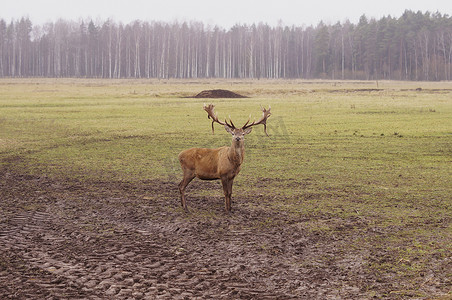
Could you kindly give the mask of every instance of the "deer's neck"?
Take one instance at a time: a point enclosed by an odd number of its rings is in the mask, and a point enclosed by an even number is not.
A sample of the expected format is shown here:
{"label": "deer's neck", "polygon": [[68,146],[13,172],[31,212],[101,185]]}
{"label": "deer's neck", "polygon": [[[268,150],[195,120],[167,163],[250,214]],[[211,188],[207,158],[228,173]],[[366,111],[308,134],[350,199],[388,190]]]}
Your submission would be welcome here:
{"label": "deer's neck", "polygon": [[239,142],[233,141],[231,146],[229,150],[228,156],[230,161],[237,165],[241,165],[243,161],[245,152],[244,142],[242,141]]}

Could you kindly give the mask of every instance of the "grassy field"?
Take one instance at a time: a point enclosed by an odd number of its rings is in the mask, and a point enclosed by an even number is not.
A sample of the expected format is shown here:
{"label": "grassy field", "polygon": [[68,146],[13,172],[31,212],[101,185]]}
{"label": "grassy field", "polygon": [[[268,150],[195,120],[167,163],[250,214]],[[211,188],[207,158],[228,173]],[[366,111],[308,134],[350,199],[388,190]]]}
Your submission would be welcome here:
{"label": "grassy field", "polygon": [[[202,108],[203,103],[214,103],[220,118],[231,117],[236,125],[246,121],[250,112],[255,119],[261,116],[259,105],[271,105],[272,115],[268,122],[269,137],[265,136],[260,125],[246,138],[246,157],[240,173],[234,182],[233,207],[240,204],[240,198],[256,199],[245,204],[253,209],[278,211],[297,221],[301,230],[334,239],[346,265],[348,255],[364,257],[360,267],[388,282],[401,282],[396,290],[383,292],[360,284],[361,293],[367,296],[411,298],[451,294],[452,264],[450,254],[452,250],[452,83],[400,82],[282,81],[146,80],[11,79],[0,79],[0,168],[27,174],[85,182],[116,181],[138,184],[152,179],[177,184],[182,176],[177,158],[178,152],[191,147],[217,147],[230,144],[230,137],[219,125],[212,136],[209,120]],[[189,218],[229,218],[194,205],[189,200],[200,196],[221,197],[222,191],[218,182],[218,189],[188,189]],[[250,97],[242,99],[202,99],[186,98],[203,90],[216,88],[228,89]],[[254,228],[284,226],[284,220],[267,217],[246,225]],[[306,267],[316,262],[306,259],[298,263]],[[166,200],[179,202],[177,194]],[[325,253],[323,259],[332,260],[331,254]]]}

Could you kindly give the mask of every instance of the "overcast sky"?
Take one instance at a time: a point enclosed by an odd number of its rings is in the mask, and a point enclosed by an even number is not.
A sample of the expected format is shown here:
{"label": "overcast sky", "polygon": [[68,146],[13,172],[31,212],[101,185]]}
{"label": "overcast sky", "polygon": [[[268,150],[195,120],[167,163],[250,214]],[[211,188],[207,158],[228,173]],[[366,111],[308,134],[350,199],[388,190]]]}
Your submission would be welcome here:
{"label": "overcast sky", "polygon": [[55,21],[60,18],[68,20],[75,20],[91,18],[95,20],[105,20],[109,18],[126,23],[136,20],[149,21],[201,21],[205,24],[218,25],[227,29],[236,24],[249,24],[262,22],[274,26],[280,21],[285,25],[316,25],[321,20],[328,24],[333,24],[339,21],[342,22],[348,19],[355,24],[363,13],[369,17],[379,18],[388,15],[399,17],[405,10],[439,12],[443,14],[452,15],[452,0],[446,0],[342,0],[313,0],[307,1],[285,0],[135,0],[78,0],[74,1],[62,0],[0,0],[0,17],[8,21],[25,16],[29,17],[34,24],[42,24],[48,21]]}

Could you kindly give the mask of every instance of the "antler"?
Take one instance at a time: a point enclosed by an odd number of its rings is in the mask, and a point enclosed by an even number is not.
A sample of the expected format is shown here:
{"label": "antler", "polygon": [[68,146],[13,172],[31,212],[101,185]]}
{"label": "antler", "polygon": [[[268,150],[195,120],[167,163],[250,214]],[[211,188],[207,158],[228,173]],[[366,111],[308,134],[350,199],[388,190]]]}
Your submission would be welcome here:
{"label": "antler", "polygon": [[[225,122],[223,122],[219,120],[217,115],[214,111],[214,107],[213,103],[208,105],[204,104],[204,109],[208,114],[208,118],[213,120],[212,121],[212,131],[214,134],[214,124],[215,122],[221,124],[221,125],[225,125],[232,129],[236,129],[236,128],[231,119],[229,119],[229,123],[225,118]],[[263,124],[264,126],[264,131],[267,136],[268,136],[268,134],[266,130],[266,122],[268,118],[269,118],[271,114],[270,109],[271,111],[271,107],[270,106],[268,110],[263,107],[261,107],[263,114],[263,115],[259,121],[253,121],[253,122],[249,124],[251,117],[251,115],[248,120],[242,128],[243,129],[245,129],[251,127],[255,125]]]}
{"label": "antler", "polygon": [[204,104],[204,109],[208,114],[208,118],[211,119],[212,119],[212,131],[214,134],[214,123],[216,122],[222,125],[225,125],[232,129],[236,129],[236,128],[232,122],[232,120],[230,120],[230,125],[225,119],[225,122],[222,122],[218,120],[218,116],[217,115],[214,111],[214,106],[213,104],[209,104],[209,105]]}
{"label": "antler", "polygon": [[242,129],[245,129],[255,125],[263,124],[264,126],[264,131],[267,136],[268,136],[268,134],[266,130],[266,122],[268,118],[271,114],[270,109],[271,111],[271,109],[270,105],[268,110],[263,107],[261,107],[263,114],[263,115],[259,121],[254,121],[250,124],[248,124],[250,120],[249,118],[248,120],[244,126],[243,125]]}

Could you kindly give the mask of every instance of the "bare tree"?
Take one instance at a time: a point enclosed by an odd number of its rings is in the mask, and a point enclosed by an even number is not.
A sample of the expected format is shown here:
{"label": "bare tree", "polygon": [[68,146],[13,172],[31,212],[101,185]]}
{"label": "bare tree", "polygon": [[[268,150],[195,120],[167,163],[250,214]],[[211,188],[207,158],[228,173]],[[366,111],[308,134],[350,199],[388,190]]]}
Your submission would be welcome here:
{"label": "bare tree", "polygon": [[251,25],[237,25],[228,30],[219,27],[207,28],[200,22],[166,23],[136,21],[125,25],[109,20],[100,24],[90,20],[75,22],[62,20],[33,26],[27,17],[7,23],[0,19],[0,76],[97,77],[119,78],[126,77],[192,78],[203,77],[232,78],[296,78],[391,79],[436,80],[450,80],[452,68],[452,33],[450,27],[452,17],[446,15],[406,11],[400,18],[384,17],[379,20],[369,19],[363,15],[357,25],[348,21],[331,25],[321,23],[315,27],[287,27],[281,23],[274,27],[265,24]]}

